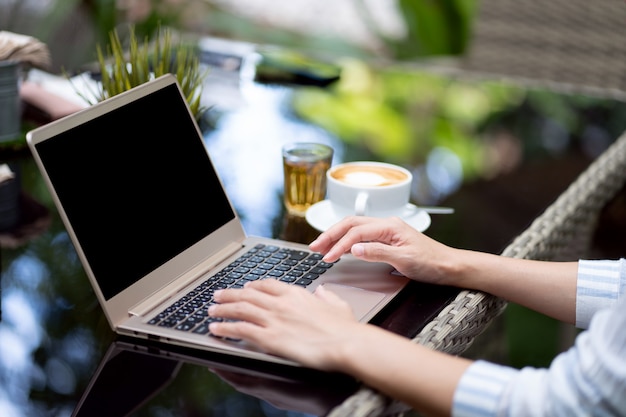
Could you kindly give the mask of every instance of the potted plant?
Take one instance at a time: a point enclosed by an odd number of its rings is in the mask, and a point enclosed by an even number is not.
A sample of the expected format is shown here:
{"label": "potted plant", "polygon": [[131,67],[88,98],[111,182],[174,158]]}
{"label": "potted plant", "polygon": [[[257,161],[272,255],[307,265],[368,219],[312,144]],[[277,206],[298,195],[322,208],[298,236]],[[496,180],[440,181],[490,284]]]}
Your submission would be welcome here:
{"label": "potted plant", "polygon": [[153,41],[146,38],[141,44],[135,33],[131,25],[128,40],[128,48],[124,48],[117,30],[110,31],[109,42],[105,51],[97,45],[98,64],[101,76],[98,92],[91,92],[94,98],[87,97],[83,94],[79,93],[89,104],[106,99],[167,73],[175,75],[179,83],[194,116],[198,121],[205,110],[201,103],[202,89],[206,71],[201,68],[195,46],[179,40],[174,43],[171,30],[159,28]]}

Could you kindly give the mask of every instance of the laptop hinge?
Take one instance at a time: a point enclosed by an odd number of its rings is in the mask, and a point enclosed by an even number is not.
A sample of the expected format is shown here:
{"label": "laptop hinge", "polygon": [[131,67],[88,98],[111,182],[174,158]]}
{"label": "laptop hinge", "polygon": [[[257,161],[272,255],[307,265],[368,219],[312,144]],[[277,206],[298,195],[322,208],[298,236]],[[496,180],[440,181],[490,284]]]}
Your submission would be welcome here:
{"label": "laptop hinge", "polygon": [[199,277],[207,272],[228,257],[232,255],[242,248],[242,244],[234,242],[228,245],[206,261],[199,264],[180,277],[147,298],[129,309],[129,315],[134,316],[142,316],[146,314],[168,299],[176,295],[177,293]]}

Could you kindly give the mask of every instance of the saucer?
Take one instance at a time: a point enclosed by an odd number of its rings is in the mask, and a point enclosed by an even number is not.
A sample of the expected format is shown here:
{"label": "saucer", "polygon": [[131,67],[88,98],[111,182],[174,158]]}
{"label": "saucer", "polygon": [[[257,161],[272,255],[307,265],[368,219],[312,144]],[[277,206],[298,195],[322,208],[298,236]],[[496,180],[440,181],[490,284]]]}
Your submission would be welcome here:
{"label": "saucer", "polygon": [[[308,209],[305,216],[308,223],[320,232],[324,231],[339,221],[341,217],[337,216],[332,208],[330,200],[324,200],[315,204]],[[431,225],[431,217],[427,212],[412,204],[407,204],[402,212],[397,215],[418,231],[423,232]]]}

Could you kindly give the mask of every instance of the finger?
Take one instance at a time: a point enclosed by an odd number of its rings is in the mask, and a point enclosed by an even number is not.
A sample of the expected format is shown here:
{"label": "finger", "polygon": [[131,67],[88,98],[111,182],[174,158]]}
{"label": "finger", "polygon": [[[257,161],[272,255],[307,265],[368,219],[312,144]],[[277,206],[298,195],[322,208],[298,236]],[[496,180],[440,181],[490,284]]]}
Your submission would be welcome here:
{"label": "finger", "polygon": [[271,279],[263,279],[255,281],[251,281],[245,284],[243,288],[248,288],[253,289],[268,294],[276,296],[282,295],[290,292],[295,287],[279,280],[269,278]]}
{"label": "finger", "polygon": [[266,311],[264,308],[252,303],[245,301],[239,301],[235,302],[231,302],[211,305],[208,310],[209,316],[225,319],[234,320],[241,320],[262,326],[266,325],[266,318],[265,320]]}
{"label": "finger", "polygon": [[244,301],[253,302],[258,304],[272,296],[278,296],[291,291],[291,286],[283,282],[278,281],[274,279],[264,279],[266,280],[253,281],[246,283],[243,289],[230,289],[216,290],[213,295],[214,299],[219,303],[226,303],[240,301]]}
{"label": "finger", "polygon": [[363,223],[366,218],[355,217],[347,217],[334,225],[321,235],[313,242],[308,246],[313,250],[324,254],[324,260],[328,262],[333,262],[340,258],[344,253],[349,253],[353,243],[345,238],[356,227]]}
{"label": "finger", "polygon": [[313,250],[322,253],[326,253],[329,249],[333,247],[338,240],[345,235],[347,231],[354,227],[367,221],[368,218],[360,216],[349,216],[339,221],[324,232],[314,241],[310,243],[309,247]]}
{"label": "finger", "polygon": [[327,251],[324,257],[325,262],[333,262],[340,258],[344,253],[350,253],[354,244],[365,242],[377,241],[387,243],[390,235],[389,222],[387,219],[376,219],[355,217],[347,220],[347,224],[337,225],[341,227],[335,230],[328,230],[334,234],[330,238],[336,237],[335,233],[342,233]]}
{"label": "finger", "polygon": [[261,345],[263,338],[262,334],[264,329],[256,324],[244,321],[239,321],[235,322],[214,322],[209,324],[209,330],[212,335],[220,337],[245,340],[257,345]]}
{"label": "finger", "polygon": [[396,253],[399,249],[397,247],[391,246],[385,243],[373,242],[365,242],[353,245],[351,253],[356,257],[371,262],[380,262],[393,263],[396,257]]}

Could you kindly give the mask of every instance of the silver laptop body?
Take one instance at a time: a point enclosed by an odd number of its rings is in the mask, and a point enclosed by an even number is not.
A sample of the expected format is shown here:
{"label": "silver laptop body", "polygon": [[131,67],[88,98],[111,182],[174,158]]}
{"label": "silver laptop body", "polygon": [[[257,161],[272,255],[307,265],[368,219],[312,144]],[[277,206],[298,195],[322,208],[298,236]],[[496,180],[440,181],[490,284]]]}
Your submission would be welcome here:
{"label": "silver laptop body", "polygon": [[[227,341],[212,336],[149,324],[158,313],[258,244],[285,247],[301,251],[309,251],[305,245],[264,238],[247,236],[208,155],[201,132],[185,101],[175,77],[166,75],[64,118],[38,128],[27,134],[27,141],[102,308],[113,330],[120,334],[291,365],[297,364],[265,353],[241,341]],[[323,284],[348,301],[359,321],[369,321],[398,294],[408,281],[405,277],[398,276],[389,265],[367,263],[346,255],[306,288],[312,290]]]}

